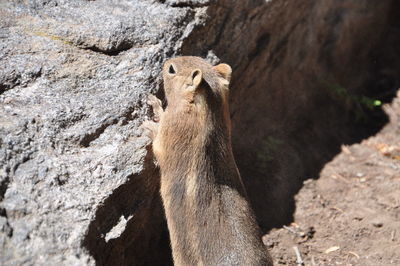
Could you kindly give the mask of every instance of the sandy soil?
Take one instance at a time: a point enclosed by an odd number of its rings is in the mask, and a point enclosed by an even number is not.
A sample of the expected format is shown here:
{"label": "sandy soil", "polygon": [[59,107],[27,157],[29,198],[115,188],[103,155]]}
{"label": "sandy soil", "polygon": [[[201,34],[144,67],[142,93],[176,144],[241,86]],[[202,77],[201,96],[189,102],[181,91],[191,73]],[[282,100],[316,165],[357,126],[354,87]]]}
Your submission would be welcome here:
{"label": "sandy soil", "polygon": [[[376,135],[351,146],[342,146],[342,151],[332,161],[325,165],[319,176],[305,181],[303,187],[296,197],[296,205],[295,220],[292,224],[279,229],[275,229],[263,237],[277,265],[400,265],[400,91],[392,103],[382,106],[390,118],[390,122]],[[298,249],[299,259],[294,249]],[[299,262],[300,257],[303,263]]]}

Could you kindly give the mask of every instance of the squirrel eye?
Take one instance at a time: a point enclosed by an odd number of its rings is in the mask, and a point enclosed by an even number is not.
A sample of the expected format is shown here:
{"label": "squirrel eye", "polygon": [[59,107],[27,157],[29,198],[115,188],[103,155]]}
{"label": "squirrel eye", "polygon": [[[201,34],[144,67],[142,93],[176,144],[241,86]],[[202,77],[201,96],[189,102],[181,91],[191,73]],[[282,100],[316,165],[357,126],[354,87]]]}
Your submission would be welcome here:
{"label": "squirrel eye", "polygon": [[169,66],[168,73],[171,74],[176,74],[176,72],[172,64]]}

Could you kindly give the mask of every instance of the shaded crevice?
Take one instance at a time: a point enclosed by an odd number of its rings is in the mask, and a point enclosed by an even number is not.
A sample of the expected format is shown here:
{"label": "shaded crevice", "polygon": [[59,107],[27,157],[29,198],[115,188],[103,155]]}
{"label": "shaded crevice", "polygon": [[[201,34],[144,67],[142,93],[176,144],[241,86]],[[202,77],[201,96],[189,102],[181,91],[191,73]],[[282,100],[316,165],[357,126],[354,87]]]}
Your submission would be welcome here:
{"label": "shaded crevice", "polygon": [[162,1],[162,2],[167,4],[172,7],[183,8],[195,8],[206,7],[210,5],[211,4],[207,1],[205,2],[190,1],[184,0],[186,1],[171,1],[173,2],[166,0],[168,1]]}
{"label": "shaded crevice", "polygon": [[16,75],[8,77],[9,80],[6,81],[1,84],[0,85],[0,95],[6,91],[18,86],[21,85],[21,75]]}
{"label": "shaded crevice", "polygon": [[19,73],[11,72],[13,73],[7,75],[4,80],[0,83],[0,95],[6,91],[14,88],[21,85],[25,86],[29,83],[33,82],[37,79],[41,77],[43,75],[41,66],[39,68],[23,73]]}
{"label": "shaded crevice", "polygon": [[[151,152],[145,158],[144,168],[143,172],[129,176],[127,182],[114,190],[112,194],[104,200],[103,204],[97,209],[94,220],[90,223],[88,231],[83,242],[83,244],[96,261],[96,265],[172,265],[171,252],[169,246],[169,239],[161,201],[159,194],[159,170],[154,166]],[[128,220],[126,226],[119,236],[106,241],[105,237],[113,228],[122,217]],[[142,184],[141,188],[136,184]]]}
{"label": "shaded crevice", "polygon": [[256,43],[256,47],[249,53],[248,58],[250,61],[254,59],[254,57],[255,57],[268,46],[270,39],[270,34],[268,33],[264,33],[257,39]]}
{"label": "shaded crevice", "polygon": [[0,95],[5,92],[5,91],[9,89],[9,87],[3,84],[0,84]]}
{"label": "shaded crevice", "polygon": [[94,52],[103,54],[109,56],[117,56],[121,53],[125,51],[127,51],[133,47],[133,45],[131,44],[125,44],[123,45],[119,45],[121,46],[110,49],[102,49],[98,47],[94,46],[86,47],[79,47],[84,50],[89,50]]}
{"label": "shaded crevice", "polygon": [[[326,40],[329,40],[329,48],[320,53],[321,58],[314,62],[308,59],[311,65],[305,66],[298,76],[289,69],[296,58],[288,58],[296,48],[296,42],[285,37],[275,46],[266,47],[273,52],[269,53],[279,61],[279,65],[270,59],[263,61],[260,57],[255,65],[240,75],[248,77],[249,83],[239,81],[238,90],[242,90],[255,80],[252,91],[246,90],[246,96],[252,99],[264,99],[252,101],[257,107],[248,112],[243,108],[237,108],[244,112],[239,119],[234,119],[233,143],[239,167],[250,195],[251,200],[262,227],[267,231],[273,227],[280,227],[293,221],[293,216],[295,209],[295,196],[303,185],[303,181],[309,178],[318,178],[321,169],[341,151],[341,146],[357,143],[379,132],[388,123],[388,117],[379,106],[372,107],[368,102],[379,101],[390,101],[394,96],[392,83],[398,79],[400,68],[393,65],[388,68],[395,72],[378,90],[375,86],[380,79],[378,69],[382,69],[388,62],[383,55],[399,58],[400,53],[396,52],[391,53],[385,48],[387,41],[371,30],[371,43],[376,43],[367,48],[374,53],[379,50],[382,65],[378,66],[367,56],[359,58],[364,53],[350,54],[357,45],[357,40],[349,41],[347,50],[342,54],[345,59],[354,58],[353,66],[345,66],[355,70],[355,75],[364,77],[356,86],[351,76],[341,77],[342,66],[336,65],[332,58],[337,62],[342,62],[335,51],[344,49],[339,37],[347,29],[337,26],[331,36],[310,45],[326,47]],[[335,86],[339,93],[345,92],[346,97],[335,97],[320,84],[317,76],[336,76]],[[273,70],[275,78],[280,77],[278,84],[253,74],[254,69],[265,69],[265,75]],[[263,141],[272,135],[280,141],[279,148],[275,149]],[[252,130],[241,125],[250,118],[258,121]],[[334,12],[336,25],[347,14],[339,10]],[[360,69],[358,59],[365,65],[377,67],[377,69],[368,70]],[[266,119],[254,112],[264,115],[271,113],[277,116]],[[264,160],[256,155],[269,154],[270,160]],[[243,141],[243,135],[248,136],[253,140],[249,143]],[[371,18],[366,16],[359,24],[368,23]],[[380,91],[382,95],[370,94],[371,89]],[[237,100],[233,107],[246,105]],[[277,55],[282,46],[287,51]],[[313,73],[313,68],[318,69],[321,73]],[[372,19],[380,20],[377,13]],[[302,28],[291,31],[291,35]],[[259,93],[268,90],[268,94]],[[300,39],[300,43],[307,43]],[[329,73],[324,73],[328,69]]]}
{"label": "shaded crevice", "polygon": [[104,131],[110,126],[111,126],[117,123],[118,121],[118,119],[114,119],[112,120],[107,122],[103,124],[99,127],[97,128],[93,131],[84,135],[79,142],[79,146],[80,145],[83,147],[89,147],[92,142],[99,138]]}
{"label": "shaded crevice", "polygon": [[9,176],[6,176],[5,178],[0,181],[0,203],[4,198],[5,194],[8,188],[9,182],[10,184],[10,180]]}
{"label": "shaded crevice", "polygon": [[7,214],[6,209],[2,208],[0,208],[0,216],[5,218],[6,220],[7,221],[3,221],[1,225],[2,226],[1,231],[2,232],[4,232],[7,237],[11,238],[13,235],[13,229],[10,225],[7,219]]}
{"label": "shaded crevice", "polygon": [[[242,9],[241,4],[232,3],[230,8],[239,12],[223,22],[212,17],[204,25],[194,30],[195,34],[184,41],[183,50],[186,55],[205,55],[211,48],[222,61],[228,63],[233,67],[231,87],[232,141],[236,161],[260,225],[265,231],[292,222],[295,208],[295,195],[303,185],[303,181],[309,178],[317,178],[324,165],[340,152],[342,145],[356,143],[377,133],[389,120],[380,106],[371,106],[370,102],[387,102],[392,100],[397,88],[400,68],[398,64],[400,53],[397,48],[398,38],[394,32],[398,32],[394,23],[395,19],[390,19],[385,23],[387,12],[398,18],[399,11],[392,11],[396,1],[386,0],[378,2],[368,2],[369,8],[362,5],[349,7],[342,2],[332,2],[329,9],[321,3],[312,4],[308,1],[275,1],[257,6],[260,16],[249,20],[240,20],[241,26],[237,27],[237,16],[250,19],[253,9]],[[321,77],[332,82],[330,88],[336,88],[341,93],[345,90],[346,97],[338,97],[324,85],[320,83]],[[377,64],[370,59],[371,52],[382,61]],[[385,33],[387,28],[392,28],[390,35]],[[363,8],[364,13],[360,14],[356,8]],[[361,42],[366,38],[368,45]],[[389,71],[381,72],[386,66]],[[247,31],[238,33],[244,27]],[[359,119],[360,112],[365,119]],[[212,14],[220,14],[215,9]],[[373,28],[367,25],[380,25]]]}

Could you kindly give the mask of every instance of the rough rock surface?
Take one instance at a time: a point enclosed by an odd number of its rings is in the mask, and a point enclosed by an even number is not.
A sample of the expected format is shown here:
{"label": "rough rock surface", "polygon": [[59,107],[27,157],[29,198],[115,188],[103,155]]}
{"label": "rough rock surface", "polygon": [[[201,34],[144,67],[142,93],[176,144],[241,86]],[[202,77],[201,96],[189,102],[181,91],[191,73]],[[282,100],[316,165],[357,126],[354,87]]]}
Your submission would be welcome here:
{"label": "rough rock surface", "polygon": [[233,121],[233,143],[239,168],[261,225],[266,229],[290,222],[294,211],[294,194],[300,189],[303,180],[317,173],[339,150],[342,143],[351,143],[371,134],[384,125],[386,117],[380,109],[373,106],[371,99],[390,100],[399,81],[398,20],[400,9],[395,0],[371,1],[290,1],[164,0],[106,1],[26,0],[0,3],[0,264],[13,265],[105,265],[165,265],[170,262],[168,238],[158,191],[159,176],[147,148],[148,140],[142,137],[138,126],[151,115],[145,102],[147,93],[158,93],[160,86],[159,71],[164,60],[177,54],[206,56],[211,62],[225,61],[234,68],[231,93],[231,113]]}
{"label": "rough rock surface", "polygon": [[158,89],[157,83],[160,67],[165,59],[175,54],[181,41],[194,24],[198,22],[196,10],[189,8],[179,8],[147,1],[128,1],[112,3],[108,1],[29,1],[25,3],[1,3],[0,81],[1,103],[0,113],[1,209],[1,264],[74,265],[115,262],[125,264],[136,262],[149,264],[160,257],[158,245],[164,230],[162,209],[158,195],[158,176],[149,159],[145,164],[147,139],[140,137],[139,125],[149,114],[145,103],[147,94]]}

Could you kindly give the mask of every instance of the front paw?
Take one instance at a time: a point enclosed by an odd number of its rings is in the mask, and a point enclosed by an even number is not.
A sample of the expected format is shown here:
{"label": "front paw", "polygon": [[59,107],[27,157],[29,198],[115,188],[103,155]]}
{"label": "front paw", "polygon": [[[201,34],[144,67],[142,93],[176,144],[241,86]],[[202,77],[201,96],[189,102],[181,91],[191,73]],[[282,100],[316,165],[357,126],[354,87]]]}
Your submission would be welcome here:
{"label": "front paw", "polygon": [[147,103],[152,106],[153,111],[154,115],[153,121],[154,120],[155,122],[159,122],[162,114],[164,112],[162,108],[162,103],[160,99],[159,99],[155,96],[150,94],[148,97]]}
{"label": "front paw", "polygon": [[155,138],[156,138],[158,130],[158,123],[157,123],[153,121],[144,121],[140,127],[143,131],[144,134],[149,137],[153,142]]}

